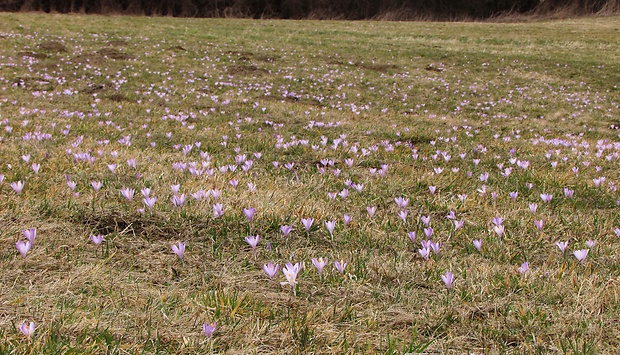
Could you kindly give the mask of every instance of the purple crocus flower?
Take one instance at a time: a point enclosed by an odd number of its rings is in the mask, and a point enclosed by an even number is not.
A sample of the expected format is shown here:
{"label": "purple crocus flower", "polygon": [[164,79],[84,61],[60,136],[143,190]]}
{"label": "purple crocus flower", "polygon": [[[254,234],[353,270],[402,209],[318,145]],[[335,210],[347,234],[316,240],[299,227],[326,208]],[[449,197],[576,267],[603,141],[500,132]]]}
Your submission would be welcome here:
{"label": "purple crocus flower", "polygon": [[328,231],[331,234],[329,235],[333,235],[333,234],[336,224],[337,223],[333,220],[331,221],[327,221],[325,222],[325,226]]}
{"label": "purple crocus flower", "polygon": [[263,268],[264,272],[271,278],[273,278],[276,274],[279,269],[279,265],[278,264],[274,265],[273,263],[269,262],[269,263],[264,265]]}
{"label": "purple crocus flower", "polygon": [[10,184],[12,189],[14,190],[16,194],[20,195],[22,193],[24,186],[24,182],[20,181],[18,181]]}
{"label": "purple crocus flower", "polygon": [[172,245],[171,248],[174,253],[181,259],[183,258],[185,252],[185,248],[186,246],[184,243],[180,242],[178,242],[178,246],[176,245]]}
{"label": "purple crocus flower", "polygon": [[568,245],[568,241],[564,242],[556,242],[556,246],[559,248],[562,253],[564,253]]}
{"label": "purple crocus flower", "polygon": [[255,214],[256,210],[256,209],[251,207],[249,208],[244,208],[243,212],[246,217],[248,221],[249,222],[251,223]]}
{"label": "purple crocus flower", "polygon": [[314,219],[309,217],[310,218],[302,218],[301,221],[307,232],[308,231],[309,231],[313,225]]}
{"label": "purple crocus flower", "polygon": [[497,225],[493,227],[493,231],[501,238],[504,234],[505,233],[505,229],[503,225]]}
{"label": "purple crocus flower", "polygon": [[415,241],[417,236],[416,232],[415,232],[411,231],[413,232],[408,232],[408,236],[411,241],[411,242],[415,243]]}
{"label": "purple crocus flower", "polygon": [[19,328],[23,335],[24,335],[29,341],[35,330],[35,324],[34,322],[26,323],[28,322],[23,322],[20,326]]}
{"label": "purple crocus flower", "polygon": [[213,208],[214,218],[218,218],[222,216],[224,212],[223,211],[223,204],[219,203],[217,204],[215,204],[211,207]]}
{"label": "purple crocus flower", "polygon": [[152,210],[154,206],[157,199],[156,197],[146,197],[143,199],[143,203],[150,209],[148,210]]}
{"label": "purple crocus flower", "polygon": [[450,290],[452,286],[452,284],[454,280],[454,275],[449,271],[445,273],[447,274],[441,275],[441,278],[445,285],[448,290]]}
{"label": "purple crocus flower", "polygon": [[19,241],[16,243],[16,247],[18,251],[22,256],[24,258],[25,258],[30,249],[32,245],[30,241]]}
{"label": "purple crocus flower", "polygon": [[542,201],[547,203],[551,201],[552,200],[552,196],[551,194],[543,193],[539,195],[541,196]]}
{"label": "purple crocus flower", "polygon": [[99,181],[93,181],[92,180],[91,185],[95,191],[95,192],[99,192],[99,190],[103,187],[103,183]]}
{"label": "purple crocus flower", "polygon": [[328,262],[328,260],[327,258],[323,259],[322,257],[317,259],[315,258],[312,259],[313,264],[317,270],[320,276],[321,273],[322,274],[324,268]]}
{"label": "purple crocus flower", "polygon": [[212,336],[215,331],[217,327],[217,326],[216,322],[214,322],[210,324],[204,323],[203,326],[203,331],[206,337],[209,338]]}
{"label": "purple crocus flower", "polygon": [[581,262],[583,262],[586,258],[588,254],[589,250],[590,249],[584,249],[580,250],[577,250],[573,252],[574,256]]}
{"label": "purple crocus flower", "polygon": [[430,253],[430,249],[428,248],[421,248],[423,249],[418,249],[418,253],[426,260],[430,259],[429,258]]}
{"label": "purple crocus flower", "polygon": [[292,226],[288,225],[283,225],[279,227],[284,236],[287,237],[290,233],[290,232],[294,230],[294,228]]}
{"label": "purple crocus flower", "polygon": [[525,262],[517,269],[519,273],[524,274],[528,272],[529,270],[529,263],[527,262]]}
{"label": "purple crocus flower", "polygon": [[31,229],[24,230],[23,233],[25,237],[29,242],[30,240],[31,245],[34,245],[35,240],[36,236],[36,228],[29,228]]}
{"label": "purple crocus flower", "polygon": [[537,228],[541,231],[543,230],[544,222],[544,220],[535,220],[534,223]]}
{"label": "purple crocus flower", "polygon": [[341,261],[336,261],[334,262],[334,266],[339,273],[344,274],[345,269],[348,264],[348,263],[343,260],[339,260]]}
{"label": "purple crocus flower", "polygon": [[482,252],[482,240],[480,239],[478,240],[473,240],[473,244],[476,249],[480,252]]}
{"label": "purple crocus flower", "polygon": [[99,245],[101,244],[103,240],[103,236],[100,234],[96,235],[92,235],[91,234],[90,239],[95,245]]}
{"label": "purple crocus flower", "polygon": [[287,263],[283,269],[282,271],[285,276],[287,281],[283,282],[281,282],[281,285],[291,285],[293,288],[294,295],[296,296],[296,289],[295,287],[297,283],[296,278],[301,268],[301,263],[291,264],[292,263]]}
{"label": "purple crocus flower", "polygon": [[135,192],[135,190],[131,188],[121,188],[121,190],[120,191],[122,196],[130,202],[131,202],[134,196]]}
{"label": "purple crocus flower", "polygon": [[249,236],[245,237],[245,241],[250,245],[253,250],[255,250],[260,239],[260,236],[258,235],[254,236]]}

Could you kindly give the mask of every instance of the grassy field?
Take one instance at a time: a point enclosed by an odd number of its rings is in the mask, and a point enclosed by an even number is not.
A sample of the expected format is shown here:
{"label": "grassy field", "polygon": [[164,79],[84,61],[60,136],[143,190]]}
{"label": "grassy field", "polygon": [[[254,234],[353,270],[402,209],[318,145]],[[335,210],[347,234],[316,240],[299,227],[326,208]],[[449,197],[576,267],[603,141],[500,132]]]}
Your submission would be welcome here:
{"label": "grassy field", "polygon": [[[0,268],[0,354],[28,354],[361,353],[376,354],[615,353],[620,345],[620,204],[618,160],[620,155],[620,17],[512,24],[267,21],[0,14]],[[271,262],[280,268],[271,279],[262,268]],[[313,258],[328,259],[321,274],[313,264]]]}

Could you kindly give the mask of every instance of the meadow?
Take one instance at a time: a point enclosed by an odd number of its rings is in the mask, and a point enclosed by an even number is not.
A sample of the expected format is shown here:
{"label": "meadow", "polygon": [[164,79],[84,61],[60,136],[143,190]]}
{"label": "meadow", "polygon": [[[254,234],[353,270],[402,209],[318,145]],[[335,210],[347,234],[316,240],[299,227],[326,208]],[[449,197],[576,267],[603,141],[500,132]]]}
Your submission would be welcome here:
{"label": "meadow", "polygon": [[191,19],[0,13],[0,354],[135,354],[254,353],[379,354],[614,353],[620,345],[620,204],[618,159],[620,155],[620,17],[605,17],[523,23],[339,22]]}

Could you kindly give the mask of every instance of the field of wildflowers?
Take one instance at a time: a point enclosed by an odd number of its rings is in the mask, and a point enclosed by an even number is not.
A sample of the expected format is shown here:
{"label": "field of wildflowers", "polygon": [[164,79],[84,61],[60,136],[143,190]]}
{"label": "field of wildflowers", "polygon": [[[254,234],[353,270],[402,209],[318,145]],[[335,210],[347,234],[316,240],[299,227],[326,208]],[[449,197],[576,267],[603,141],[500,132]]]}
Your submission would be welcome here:
{"label": "field of wildflowers", "polygon": [[512,24],[269,21],[0,14],[0,267],[0,354],[386,353],[613,353],[620,345],[620,201],[618,164],[620,153],[620,17]]}

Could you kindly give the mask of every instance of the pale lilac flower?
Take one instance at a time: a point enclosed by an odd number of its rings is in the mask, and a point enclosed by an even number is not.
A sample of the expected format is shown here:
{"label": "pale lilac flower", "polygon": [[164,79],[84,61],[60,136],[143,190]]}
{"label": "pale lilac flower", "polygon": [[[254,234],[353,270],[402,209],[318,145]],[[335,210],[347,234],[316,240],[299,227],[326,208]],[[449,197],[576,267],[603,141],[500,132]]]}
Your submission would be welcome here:
{"label": "pale lilac flower", "polygon": [[141,194],[145,197],[149,197],[151,192],[151,189],[149,188],[145,188],[141,190]]}
{"label": "pale lilac flower", "polygon": [[409,199],[404,198],[401,196],[398,197],[393,199],[399,208],[404,209],[408,206],[409,202]]}
{"label": "pale lilac flower", "polygon": [[103,187],[103,183],[99,181],[93,181],[92,180],[91,185],[95,191],[95,192],[99,192],[99,190]]}
{"label": "pale lilac flower", "polygon": [[96,235],[92,235],[90,236],[90,240],[96,245],[100,245],[103,241],[103,236],[100,234]]}
{"label": "pale lilac flower", "polygon": [[264,272],[271,278],[273,278],[279,269],[279,265],[278,264],[274,265],[273,263],[269,262],[269,263],[264,265],[263,268]]}
{"label": "pale lilac flower", "polygon": [[37,163],[33,163],[31,167],[32,167],[33,172],[36,174],[38,174],[40,169],[41,165]]}
{"label": "pale lilac flower", "polygon": [[586,243],[585,243],[588,248],[591,249],[596,245],[597,241],[593,240],[587,240]]}
{"label": "pale lilac flower", "polygon": [[565,198],[573,198],[574,194],[574,190],[566,188],[564,188],[564,192]]}
{"label": "pale lilac flower", "polygon": [[76,182],[69,180],[68,179],[67,184],[71,191],[75,191],[75,190],[77,186]]}
{"label": "pale lilac flower", "polygon": [[455,228],[455,230],[461,229],[464,225],[464,220],[458,220],[460,221],[455,220],[453,221]]}
{"label": "pale lilac flower", "polygon": [[480,239],[476,240],[473,240],[473,244],[476,249],[480,252],[482,252],[482,240]]}
{"label": "pale lilac flower", "polygon": [[299,272],[301,268],[301,263],[291,264],[290,262],[285,265],[285,266],[282,271],[285,276],[287,281],[283,282],[281,282],[281,285],[291,285],[293,289],[294,295],[296,295],[296,289],[295,287],[297,283],[296,279]]}
{"label": "pale lilac flower", "polygon": [[212,336],[215,331],[217,327],[217,326],[216,322],[210,324],[204,323],[203,326],[203,331],[206,337],[209,338]]}
{"label": "pale lilac flower", "polygon": [[428,227],[429,226],[431,217],[429,216],[421,216],[421,221],[422,221],[424,225]]}
{"label": "pale lilac flower", "polygon": [[30,249],[32,245],[30,241],[26,240],[28,241],[19,241],[16,243],[16,247],[18,251],[22,256],[24,258],[25,258]]}
{"label": "pale lilac flower", "polygon": [[184,243],[180,242],[178,242],[178,246],[176,245],[172,245],[171,248],[174,253],[181,259],[183,258],[185,252],[185,248],[186,246]]}
{"label": "pale lilac flower", "polygon": [[23,322],[20,326],[19,328],[23,335],[26,336],[27,339],[30,340],[35,330],[35,324],[34,322],[30,322],[29,325],[27,322]]}
{"label": "pale lilac flower", "polygon": [[223,208],[223,204],[219,203],[217,204],[215,204],[211,207],[213,208],[214,218],[218,218],[222,216],[224,213]]}
{"label": "pale lilac flower", "polygon": [[176,185],[171,185],[170,187],[173,193],[174,194],[178,194],[180,190],[180,184],[174,184]]}
{"label": "pale lilac flower", "polygon": [[122,196],[130,202],[131,202],[134,196],[135,192],[135,190],[131,188],[121,188],[121,190],[120,191]]}
{"label": "pale lilac flower", "polygon": [[620,228],[615,228],[614,232],[618,238],[619,236],[620,238]]}
{"label": "pale lilac flower", "polygon": [[373,217],[376,211],[376,206],[368,206],[366,209],[369,216],[371,218]]}
{"label": "pale lilac flower", "polygon": [[492,219],[492,223],[497,226],[498,226],[502,225],[504,221],[503,218],[499,217],[495,217]]}
{"label": "pale lilac flower", "polygon": [[402,210],[398,212],[398,217],[399,217],[405,222],[406,222],[407,214],[408,214],[407,210]]}
{"label": "pale lilac flower", "polygon": [[290,233],[290,232],[294,230],[295,229],[291,226],[287,225],[281,225],[280,228],[281,231],[286,238]]}
{"label": "pale lilac flower", "polygon": [[312,259],[313,264],[317,270],[320,276],[322,273],[324,268],[328,262],[328,259],[326,258],[324,259],[321,257],[317,259],[315,258]]}
{"label": "pale lilac flower", "polygon": [[249,236],[245,237],[245,241],[250,245],[253,250],[255,250],[260,239],[260,236],[258,235],[254,236]]}
{"label": "pale lilac flower", "polygon": [[518,191],[514,191],[509,193],[511,199],[516,200],[518,196]]}
{"label": "pale lilac flower", "polygon": [[339,260],[341,261],[336,261],[334,262],[334,266],[339,273],[344,274],[345,269],[348,264],[348,263],[343,260]]}
{"label": "pale lilac flower", "polygon": [[325,224],[326,229],[329,231],[330,235],[334,235],[333,234],[336,224],[336,222],[332,220],[333,221],[326,221]]}
{"label": "pale lilac flower", "polygon": [[117,164],[107,164],[108,169],[113,173],[114,173],[117,167]]}
{"label": "pale lilac flower", "polygon": [[441,275],[441,278],[445,285],[448,290],[450,290],[452,286],[452,284],[454,280],[454,275],[449,271],[445,273],[447,274]]}
{"label": "pale lilac flower", "polygon": [[528,272],[529,270],[529,264],[528,262],[524,262],[518,269],[517,267],[518,272],[522,274],[524,274]]}
{"label": "pale lilac flower", "polygon": [[255,214],[256,210],[256,209],[251,207],[249,208],[244,208],[243,212],[246,217],[248,221],[249,222],[251,223]]}
{"label": "pale lilac flower", "polygon": [[20,181],[16,181],[18,182],[13,182],[10,184],[11,188],[15,191],[15,193],[19,195],[21,194],[24,187],[24,182]]}
{"label": "pale lilac flower", "polygon": [[428,243],[432,251],[436,254],[438,254],[441,246],[442,245],[441,242],[437,242],[437,243],[430,241],[429,242],[431,243]]}
{"label": "pale lilac flower", "polygon": [[544,220],[534,220],[534,223],[537,228],[541,231],[543,230],[544,222]]}
{"label": "pale lilac flower", "polygon": [[171,197],[171,201],[174,207],[178,207],[179,208],[183,206],[185,204],[186,200],[186,194],[182,194],[180,195],[174,195]]}
{"label": "pale lilac flower", "polygon": [[31,229],[24,230],[23,233],[25,237],[29,242],[30,240],[31,245],[34,245],[35,240],[36,236],[36,228],[29,228]]}
{"label": "pale lilac flower", "polygon": [[589,250],[590,249],[584,249],[580,250],[577,250],[573,252],[574,256],[581,262],[583,262],[586,258],[588,254]]}
{"label": "pale lilac flower", "polygon": [[311,229],[314,219],[309,217],[310,218],[302,218],[301,221],[307,232],[308,231]]}
{"label": "pale lilac flower", "polygon": [[343,222],[345,226],[349,224],[352,221],[353,217],[347,214],[344,214],[343,218]]}
{"label": "pale lilac flower", "polygon": [[505,233],[505,229],[503,225],[497,225],[493,227],[493,231],[501,238],[504,234]]}
{"label": "pale lilac flower", "polygon": [[542,201],[547,203],[551,201],[552,199],[552,195],[550,194],[549,194],[544,193],[540,194],[540,196],[542,200]]}
{"label": "pale lilac flower", "polygon": [[143,203],[150,209],[148,210],[152,210],[154,206],[157,199],[156,197],[146,197],[143,199]]}
{"label": "pale lilac flower", "polygon": [[429,258],[430,253],[430,249],[428,248],[420,248],[422,249],[418,249],[418,253],[426,260],[430,259]]}
{"label": "pale lilac flower", "polygon": [[415,241],[417,236],[416,232],[415,232],[411,231],[413,232],[408,232],[408,236],[411,241],[411,242],[415,243]]}
{"label": "pale lilac flower", "polygon": [[531,203],[530,205],[529,203],[529,208],[532,213],[535,213],[537,211],[538,205],[537,203]]}
{"label": "pale lilac flower", "polygon": [[556,242],[557,247],[559,248],[562,253],[564,253],[568,245],[568,241],[564,242]]}
{"label": "pale lilac flower", "polygon": [[433,195],[434,195],[436,191],[437,187],[435,186],[431,186],[433,185],[429,186],[429,190],[432,196]]}
{"label": "pale lilac flower", "polygon": [[432,236],[434,231],[433,228],[429,227],[425,228],[424,229],[424,233],[427,239],[430,239]]}

